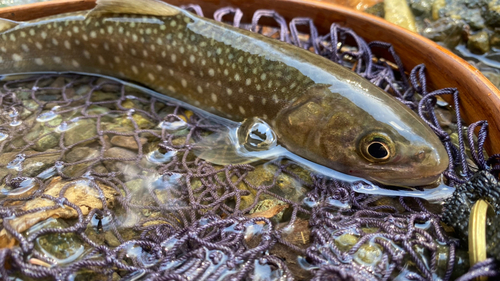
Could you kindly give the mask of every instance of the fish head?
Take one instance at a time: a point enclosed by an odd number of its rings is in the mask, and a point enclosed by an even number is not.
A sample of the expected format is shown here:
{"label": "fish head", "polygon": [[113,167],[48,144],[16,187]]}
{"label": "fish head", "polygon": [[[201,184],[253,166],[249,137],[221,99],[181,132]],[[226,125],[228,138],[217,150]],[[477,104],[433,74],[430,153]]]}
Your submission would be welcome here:
{"label": "fish head", "polygon": [[[343,173],[362,178],[385,185],[409,187],[429,185],[437,181],[448,166],[448,155],[440,140],[426,124],[414,113],[400,102],[386,94],[388,100],[372,99],[354,101],[341,95],[332,94],[331,90],[323,85],[307,88],[306,93],[278,113],[275,124],[275,130],[281,143],[291,151],[312,161]],[[377,106],[376,111],[370,109]]]}

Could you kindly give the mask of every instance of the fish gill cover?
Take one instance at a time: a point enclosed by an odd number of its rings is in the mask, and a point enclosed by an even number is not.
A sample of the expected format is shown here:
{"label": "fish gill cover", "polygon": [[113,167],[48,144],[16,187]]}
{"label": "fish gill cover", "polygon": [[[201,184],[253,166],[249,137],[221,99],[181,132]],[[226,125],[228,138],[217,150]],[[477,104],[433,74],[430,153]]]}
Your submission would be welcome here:
{"label": "fish gill cover", "polygon": [[[164,102],[118,82],[95,77],[67,74],[63,75],[45,75],[4,82],[0,94],[0,163],[2,228],[0,232],[0,274],[4,280],[52,279],[57,280],[325,280],[422,280],[453,279],[470,280],[479,275],[498,276],[498,266],[493,258],[476,265],[467,273],[466,248],[442,225],[440,205],[409,197],[386,197],[355,193],[353,186],[312,173],[287,160],[279,159],[263,163],[219,166],[204,161],[193,154],[196,141],[224,129],[219,125],[177,105]],[[349,29],[332,24],[330,34],[319,36],[311,19],[299,18],[290,21],[290,31],[284,19],[273,11],[261,10],[255,13],[251,24],[240,24],[241,10],[224,7],[213,15],[219,21],[233,15],[232,24],[297,45],[351,68],[376,85],[391,93],[419,114],[443,142],[450,158],[450,165],[444,174],[451,186],[464,186],[476,170],[497,171],[495,154],[486,162],[483,152],[487,124],[484,120],[463,128],[460,117],[457,91],[451,88],[428,92],[425,81],[425,68],[422,64],[412,70],[408,78],[399,59],[390,45],[382,42],[366,43]],[[373,58],[372,51],[375,47],[389,50],[395,63]],[[262,27],[258,23],[262,17],[274,18],[281,28]],[[444,101],[435,98],[441,95],[453,95],[454,111]],[[309,35],[297,31],[300,26],[309,27]],[[187,6],[192,10],[202,16],[199,6]],[[476,140],[473,133],[478,126],[481,130]],[[445,218],[453,223],[452,213]]]}

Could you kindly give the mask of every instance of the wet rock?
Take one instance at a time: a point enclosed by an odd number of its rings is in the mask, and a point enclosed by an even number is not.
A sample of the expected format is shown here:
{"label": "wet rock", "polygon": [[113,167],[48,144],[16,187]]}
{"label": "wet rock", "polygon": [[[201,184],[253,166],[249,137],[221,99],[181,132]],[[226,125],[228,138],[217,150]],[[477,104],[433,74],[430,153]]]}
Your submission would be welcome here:
{"label": "wet rock", "polygon": [[259,201],[255,207],[250,211],[250,217],[265,217],[271,219],[276,222],[282,222],[283,217],[286,210],[289,206],[286,203],[276,199],[264,199],[266,200]]}
{"label": "wet rock", "polygon": [[384,4],[383,2],[380,2],[364,10],[364,12],[377,16],[383,18],[385,17],[385,13]]}
{"label": "wet rock", "polygon": [[426,18],[432,17],[431,16],[432,12],[432,8],[434,1],[432,0],[409,0],[408,2],[410,7],[412,11],[415,16],[420,16]]}
{"label": "wet rock", "polygon": [[[44,194],[59,198],[62,188],[67,187],[65,191],[62,195],[70,202],[80,208],[81,213],[85,216],[94,208],[101,209],[103,208],[102,200],[98,192],[95,187],[88,185],[87,181],[79,180],[69,182],[63,181],[60,177],[56,177],[49,183],[44,192]],[[28,213],[22,216],[16,217],[10,220],[9,223],[13,229],[18,232],[23,232],[39,222],[52,218],[74,219],[78,217],[77,211],[71,207],[59,205],[58,203],[48,199],[38,197],[25,203],[20,209],[23,211],[36,210],[39,208],[44,208],[58,206],[57,208]],[[115,202],[115,197],[119,195],[115,189],[96,181],[97,186],[102,190],[108,208],[113,209]],[[5,229],[0,232],[0,240],[6,239],[10,239]]]}
{"label": "wet rock", "polygon": [[495,31],[491,34],[490,35],[490,47],[495,48],[500,48],[500,28],[495,28]]}
{"label": "wet rock", "polygon": [[96,141],[95,139],[91,139],[97,135],[96,126],[95,120],[91,119],[82,119],[77,122],[77,125],[65,132],[64,137],[64,142],[65,146],[70,146],[85,140],[89,140],[79,144],[80,146],[84,146],[92,142]]}
{"label": "wet rock", "polygon": [[490,47],[489,42],[489,36],[487,32],[485,31],[481,31],[477,33],[470,36],[469,35],[469,39],[467,43],[467,48],[472,52],[478,54],[483,54],[489,51]]}
{"label": "wet rock", "polygon": [[[298,262],[299,253],[295,252],[285,245],[278,243],[272,248],[271,247],[270,253],[279,257],[286,262],[287,266],[292,272],[295,280],[312,280],[312,275],[311,271],[303,269]],[[284,240],[297,246],[304,249],[310,246],[310,236],[311,230],[308,221],[298,218],[297,219],[290,231],[285,231],[281,234]],[[287,223],[283,223],[279,226],[283,227],[287,226]]]}
{"label": "wet rock", "polygon": [[384,3],[385,18],[386,20],[409,30],[415,32],[417,32],[415,21],[415,19],[409,8],[408,3],[404,0],[385,0]]}
{"label": "wet rock", "polygon": [[[137,142],[133,136],[121,136],[117,135],[112,137],[110,142],[114,145],[135,150],[137,150],[139,147]],[[140,143],[141,147],[147,142],[147,138],[139,138]]]}
{"label": "wet rock", "polygon": [[[50,151],[46,154],[42,154],[36,151],[26,151],[23,153],[25,156],[25,160],[21,163],[22,171],[22,176],[33,177],[37,175],[44,170],[54,165],[54,163],[58,160],[60,156],[58,152],[54,151]],[[2,179],[8,174],[17,175],[18,171],[13,169],[8,169],[6,166],[20,154],[18,152],[0,153],[0,168],[0,175],[0,179]],[[36,154],[39,154],[41,155],[31,156]]]}
{"label": "wet rock", "polygon": [[486,22],[489,26],[496,27],[500,27],[500,0],[489,0],[491,1],[487,1],[487,9],[484,9],[483,16]]}
{"label": "wet rock", "polygon": [[93,102],[112,101],[113,101],[119,98],[119,97],[120,96],[115,93],[111,93],[100,91],[94,91],[93,93],[92,91],[91,100]]}
{"label": "wet rock", "polygon": [[[141,172],[141,168],[140,170],[135,163],[135,160],[127,160],[129,161],[121,160],[107,160],[103,161],[106,168],[110,171],[123,173],[126,179],[131,179]],[[104,156],[106,158],[136,159],[138,155],[134,152],[124,148],[113,147],[105,151]]]}
{"label": "wet rock", "polygon": [[[69,232],[71,233],[51,233],[40,236],[35,240],[35,248],[46,257],[55,260],[58,265],[68,264],[73,262],[84,254],[85,248],[83,241],[79,238],[77,234]],[[53,218],[48,218],[48,219],[37,224],[30,228],[26,233],[27,236],[43,229],[62,229],[70,226],[62,220]]]}
{"label": "wet rock", "polygon": [[462,34],[464,27],[465,23],[461,20],[449,18],[442,18],[438,20],[429,24],[422,30],[421,34],[425,37],[437,42],[442,42],[440,43],[449,48],[453,48],[459,44],[462,39]]}
{"label": "wet rock", "polygon": [[118,96],[118,94],[121,88],[121,86],[115,81],[101,77],[100,79],[99,77],[95,83],[96,85],[100,85],[100,89],[105,92],[109,92],[114,93],[117,98]]}
{"label": "wet rock", "polygon": [[432,5],[432,18],[433,20],[437,20],[440,18],[439,13],[440,10],[445,7],[446,3],[446,0],[434,0],[434,1]]}
{"label": "wet rock", "polygon": [[94,164],[94,161],[86,162],[78,164],[71,164],[76,162],[94,159],[97,159],[99,156],[99,150],[93,148],[85,147],[74,147],[71,151],[66,154],[65,158],[65,162],[70,164],[64,170],[64,174],[70,177],[77,177],[83,175],[90,166]]}

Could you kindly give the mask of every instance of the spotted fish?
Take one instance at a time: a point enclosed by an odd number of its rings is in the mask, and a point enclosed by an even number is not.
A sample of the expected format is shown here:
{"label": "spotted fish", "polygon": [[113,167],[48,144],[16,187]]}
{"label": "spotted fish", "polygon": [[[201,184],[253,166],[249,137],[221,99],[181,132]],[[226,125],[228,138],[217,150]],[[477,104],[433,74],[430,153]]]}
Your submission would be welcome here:
{"label": "spotted fish", "polygon": [[254,117],[264,119],[276,134],[279,143],[297,155],[346,174],[389,185],[421,186],[436,181],[448,165],[447,153],[435,134],[406,106],[353,72],[324,58],[286,43],[200,17],[157,0],[98,0],[95,8],[88,12],[67,14],[26,22],[0,21],[0,74],[50,71],[95,73],[137,82],[159,92],[228,119],[239,121]]}

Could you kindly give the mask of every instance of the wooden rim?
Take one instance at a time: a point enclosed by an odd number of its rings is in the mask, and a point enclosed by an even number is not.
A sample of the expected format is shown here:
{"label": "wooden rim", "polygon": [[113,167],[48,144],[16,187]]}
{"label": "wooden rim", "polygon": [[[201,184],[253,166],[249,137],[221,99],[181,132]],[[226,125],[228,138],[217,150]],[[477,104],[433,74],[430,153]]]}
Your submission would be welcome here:
{"label": "wooden rim", "polygon": [[[243,21],[250,22],[252,13],[259,9],[271,9],[276,11],[288,21],[295,17],[302,17],[307,16],[313,19],[320,33],[328,32],[331,23],[336,22],[352,29],[367,41],[382,41],[391,43],[406,67],[410,69],[419,64],[425,63],[428,75],[428,83],[429,89],[436,89],[450,87],[456,88],[460,91],[461,113],[465,122],[469,124],[479,120],[489,120],[489,137],[486,143],[487,153],[500,152],[500,141],[491,141],[500,139],[500,91],[475,68],[446,49],[419,35],[397,26],[377,17],[333,4],[312,0],[305,1],[293,0],[275,0],[271,1],[251,0],[244,1],[234,0],[171,0],[167,1],[173,5],[197,4],[201,6],[205,15],[211,17],[216,9],[227,6],[239,7],[244,13]],[[0,17],[20,21],[67,12],[83,10],[92,8],[95,4],[95,0],[58,0],[47,2],[43,2],[0,9]],[[444,97],[447,101],[451,102],[451,97]]]}

